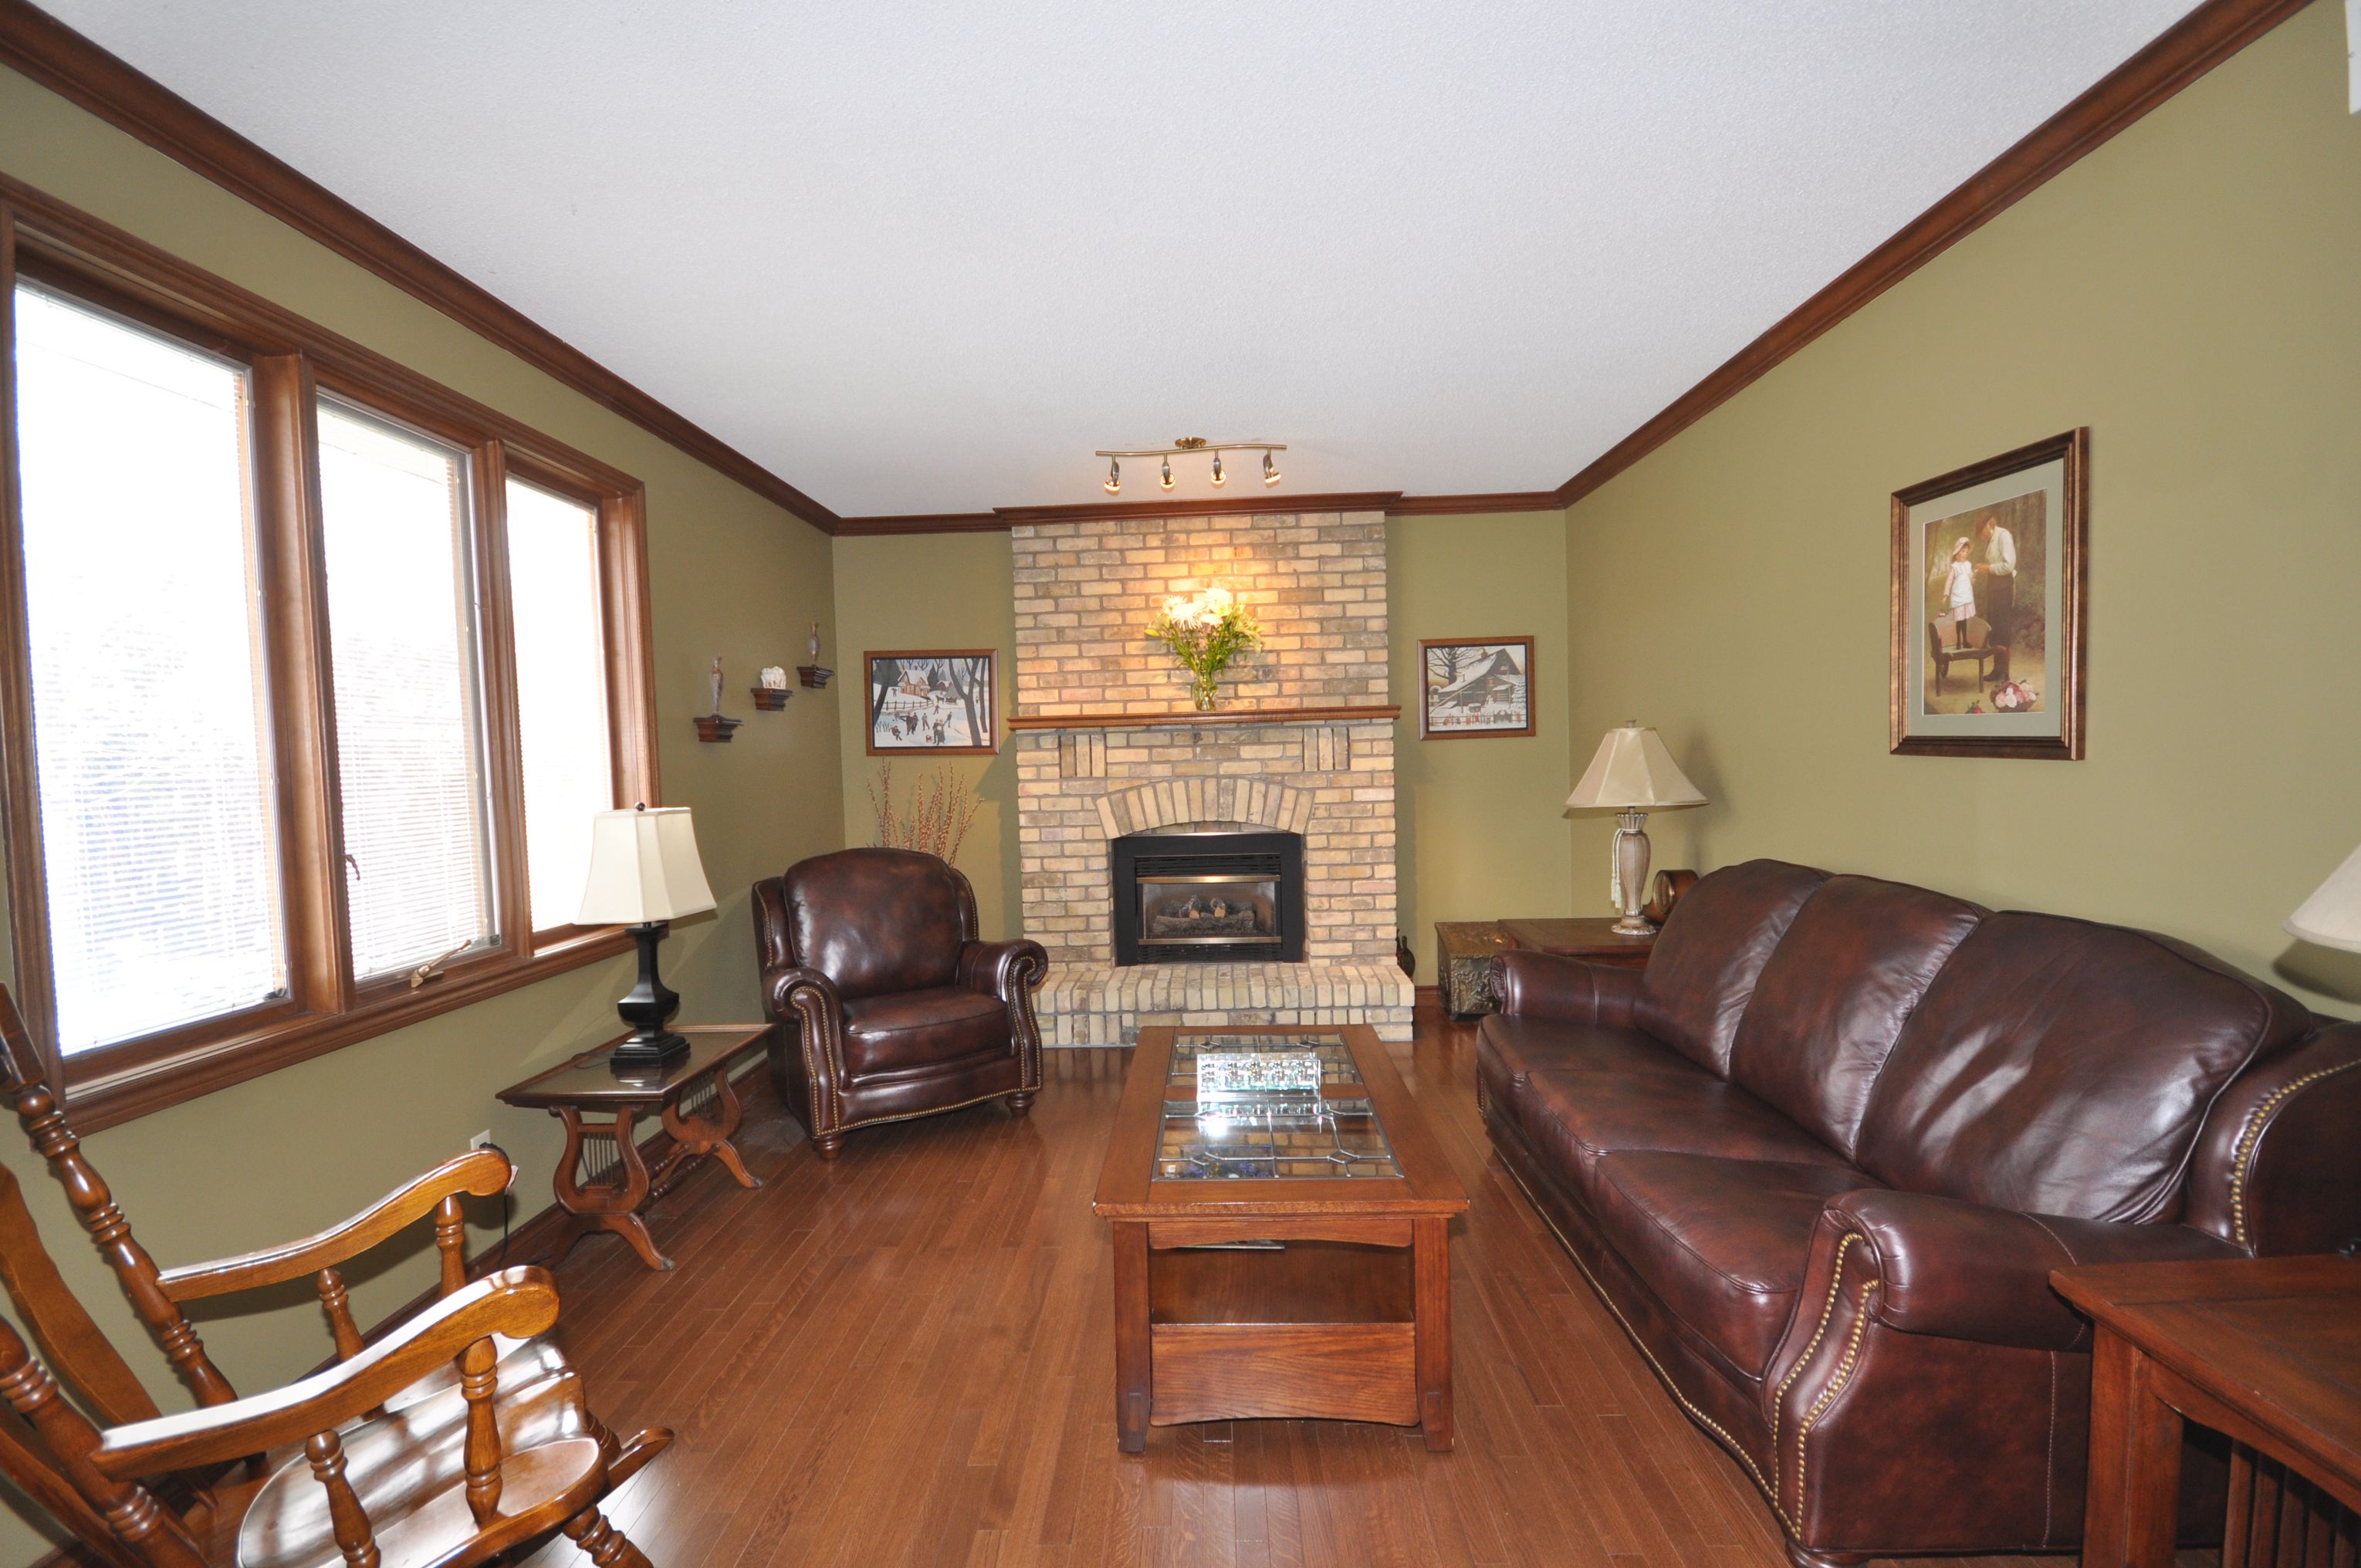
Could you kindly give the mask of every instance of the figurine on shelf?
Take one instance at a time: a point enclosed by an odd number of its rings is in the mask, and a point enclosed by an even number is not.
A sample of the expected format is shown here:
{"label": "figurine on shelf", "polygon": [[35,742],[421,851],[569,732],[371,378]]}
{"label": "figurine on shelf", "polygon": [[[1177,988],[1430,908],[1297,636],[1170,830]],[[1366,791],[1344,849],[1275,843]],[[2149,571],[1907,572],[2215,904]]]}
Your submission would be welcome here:
{"label": "figurine on shelf", "polygon": [[728,742],[744,720],[725,717],[720,710],[724,679],[721,658],[716,654],[709,666],[708,680],[712,707],[708,715],[696,717],[694,720],[700,740],[711,742]]}
{"label": "figurine on shelf", "polygon": [[751,691],[757,710],[769,711],[784,710],[793,692],[788,689],[787,672],[784,666],[769,666],[762,669],[759,675],[759,685]]}
{"label": "figurine on shelf", "polygon": [[820,665],[821,641],[819,622],[814,621],[807,645],[812,663],[797,667],[797,673],[803,685],[808,688],[825,688],[834,670]]}

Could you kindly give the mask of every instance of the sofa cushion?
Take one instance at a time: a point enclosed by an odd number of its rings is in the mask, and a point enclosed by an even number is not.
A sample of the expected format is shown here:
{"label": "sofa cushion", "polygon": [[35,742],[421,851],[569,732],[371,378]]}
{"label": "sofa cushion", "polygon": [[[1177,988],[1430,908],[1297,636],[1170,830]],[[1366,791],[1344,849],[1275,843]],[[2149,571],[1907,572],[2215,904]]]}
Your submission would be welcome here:
{"label": "sofa cushion", "polygon": [[1524,1019],[1505,1014],[1489,1014],[1478,1027],[1477,1072],[1497,1113],[1507,1115],[1521,1126],[1522,1085],[1533,1071],[1549,1068],[1644,1073],[1669,1073],[1702,1079],[1709,1076],[1689,1060],[1637,1029]]}
{"label": "sofa cushion", "polygon": [[1805,903],[1762,970],[1732,1044],[1729,1076],[1841,1153],[1852,1154],[1870,1092],[1901,1029],[1944,963],[1988,912],[1976,905],[1923,889],[1866,877],[1841,875],[1830,877]]}
{"label": "sofa cushion", "polygon": [[1870,1098],[1859,1141],[1859,1163],[1890,1186],[2031,1212],[2098,1220],[2173,1219],[2180,1209],[2184,1168],[2208,1107],[2249,1061],[2308,1028],[2310,1015],[2291,998],[2179,944],[2140,932],[2050,916],[2012,912],[1991,916],[1960,946],[1905,1025]]}
{"label": "sofa cushion", "polygon": [[1726,1076],[1733,1039],[1763,967],[1806,900],[1827,878],[1828,873],[1775,861],[1759,860],[1716,871],[1699,880],[1675,905],[1651,950],[1632,1022],[1668,1043],[1715,1074]]}
{"label": "sofa cushion", "polygon": [[847,1067],[858,1076],[947,1066],[961,1058],[985,1051],[1010,1052],[1013,1039],[1008,1007],[1000,999],[961,987],[937,987],[845,1002],[843,1043]]}
{"label": "sofa cushion", "polygon": [[1531,1073],[1520,1091],[1519,1119],[1535,1153],[1554,1168],[1573,1193],[1587,1203],[1596,1201],[1598,1163],[1609,1155],[1642,1152],[1678,1153],[1848,1168],[1845,1161],[1745,1091],[1706,1074],[1542,1069]]}
{"label": "sofa cushion", "polygon": [[1843,1164],[1776,1162],[1685,1153],[1617,1153],[1599,1161],[1595,1219],[1625,1262],[1651,1287],[1672,1312],[1742,1377],[1760,1380],[1793,1313],[1817,1222],[1826,1202],[1844,1193],[1878,1185]]}

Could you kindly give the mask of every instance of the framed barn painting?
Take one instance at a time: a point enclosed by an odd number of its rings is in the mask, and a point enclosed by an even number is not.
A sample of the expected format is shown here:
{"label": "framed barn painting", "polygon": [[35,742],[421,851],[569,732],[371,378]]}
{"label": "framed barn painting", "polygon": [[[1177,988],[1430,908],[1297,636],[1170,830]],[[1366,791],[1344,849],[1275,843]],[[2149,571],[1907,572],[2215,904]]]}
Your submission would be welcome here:
{"label": "framed barn painting", "polygon": [[1421,734],[1422,740],[1534,736],[1533,638],[1525,636],[1422,640]]}
{"label": "framed barn painting", "polygon": [[987,755],[996,751],[995,655],[993,650],[921,650],[864,652],[867,753],[873,756],[926,753],[939,755]]}
{"label": "framed barn painting", "polygon": [[1894,754],[2081,760],[2084,744],[2087,564],[2088,430],[2078,429],[1896,491],[1891,508],[1890,743]]}

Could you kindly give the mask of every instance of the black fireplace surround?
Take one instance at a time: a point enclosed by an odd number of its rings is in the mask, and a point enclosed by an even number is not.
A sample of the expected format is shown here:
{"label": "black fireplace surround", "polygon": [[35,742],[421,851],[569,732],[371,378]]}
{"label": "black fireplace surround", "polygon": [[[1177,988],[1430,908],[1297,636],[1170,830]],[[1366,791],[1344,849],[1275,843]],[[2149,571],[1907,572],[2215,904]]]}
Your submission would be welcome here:
{"label": "black fireplace surround", "polygon": [[1302,961],[1304,944],[1303,839],[1299,833],[1192,831],[1126,835],[1112,840],[1111,868],[1115,961],[1119,966],[1168,962]]}

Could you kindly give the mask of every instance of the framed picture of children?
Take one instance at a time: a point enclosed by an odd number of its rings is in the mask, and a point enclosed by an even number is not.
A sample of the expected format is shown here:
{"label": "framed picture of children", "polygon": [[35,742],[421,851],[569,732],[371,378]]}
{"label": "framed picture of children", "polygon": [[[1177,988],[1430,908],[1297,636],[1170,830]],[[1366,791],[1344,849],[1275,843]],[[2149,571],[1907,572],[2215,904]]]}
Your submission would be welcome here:
{"label": "framed picture of children", "polygon": [[942,755],[991,754],[997,749],[994,696],[995,653],[991,650],[924,650],[864,652],[867,751],[872,756],[922,752]]}
{"label": "framed picture of children", "polygon": [[2088,430],[2079,428],[1893,493],[1891,515],[1890,743],[1894,753],[2079,760],[2083,756],[2087,586]]}
{"label": "framed picture of children", "polygon": [[1421,739],[1534,736],[1533,639],[1529,636],[1425,640],[1421,642]]}

